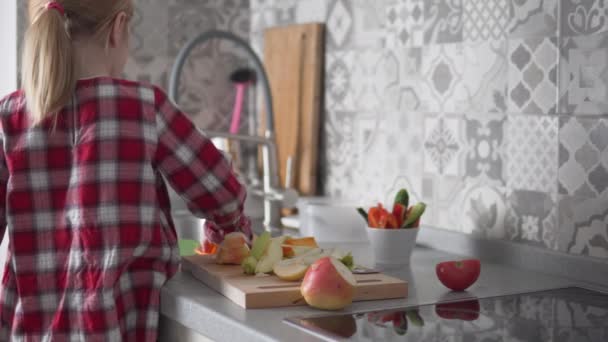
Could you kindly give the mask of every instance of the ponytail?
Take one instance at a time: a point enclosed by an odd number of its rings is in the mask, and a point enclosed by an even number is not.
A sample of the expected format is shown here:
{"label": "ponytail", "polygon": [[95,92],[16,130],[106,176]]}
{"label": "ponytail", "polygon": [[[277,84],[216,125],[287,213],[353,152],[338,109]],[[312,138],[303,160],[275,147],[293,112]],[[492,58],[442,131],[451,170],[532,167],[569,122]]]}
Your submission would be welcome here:
{"label": "ponytail", "polygon": [[76,67],[72,41],[67,29],[65,16],[59,11],[47,9],[40,12],[27,31],[25,37],[22,60],[22,82],[29,111],[33,117],[34,123],[38,123],[51,115],[55,115],[69,103],[76,86]]}

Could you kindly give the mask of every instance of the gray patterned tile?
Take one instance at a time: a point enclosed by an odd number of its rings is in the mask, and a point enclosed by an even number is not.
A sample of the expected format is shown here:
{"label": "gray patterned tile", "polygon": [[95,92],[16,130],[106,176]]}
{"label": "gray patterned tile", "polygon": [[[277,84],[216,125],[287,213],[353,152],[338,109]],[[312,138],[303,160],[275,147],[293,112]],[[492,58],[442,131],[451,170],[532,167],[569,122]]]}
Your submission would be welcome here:
{"label": "gray patterned tile", "polygon": [[356,170],[355,186],[352,190],[352,194],[358,199],[364,203],[375,203],[383,201],[385,184],[388,180],[385,176],[385,169],[386,161],[389,157],[386,148],[386,142],[387,136],[386,131],[388,124],[386,113],[380,112],[367,112],[358,115],[355,122],[355,148],[354,152],[357,159]]}
{"label": "gray patterned tile", "polygon": [[452,115],[426,115],[424,123],[424,150],[425,154],[424,163],[424,170],[426,174],[457,176],[463,176],[461,161],[465,150],[464,131],[464,121],[462,116]]}
{"label": "gray patterned tile", "polygon": [[363,49],[381,49],[385,47],[386,33],[386,15],[387,1],[348,0],[353,3],[354,19],[353,33],[351,45],[356,48]]}
{"label": "gray patterned tile", "polygon": [[561,3],[561,31],[563,36],[588,35],[606,32],[608,28],[608,3],[604,0],[563,0]]}
{"label": "gray patterned tile", "polygon": [[506,198],[506,189],[503,187],[497,187],[488,185],[482,182],[467,182],[465,187],[462,190],[460,204],[458,207],[460,211],[460,224],[462,232],[474,235],[481,238],[494,239],[505,239],[507,235],[506,225],[505,225],[508,215],[508,204]]}
{"label": "gray patterned tile", "polygon": [[295,11],[295,23],[325,22],[328,16],[329,6],[329,1],[325,0],[310,0],[306,1],[297,1]]}
{"label": "gray patterned tile", "polygon": [[[326,86],[328,91],[326,99],[327,107],[333,110],[362,111],[374,111],[388,106],[394,108],[398,99],[398,92],[399,62],[391,51],[382,52],[371,50],[343,50],[328,53],[326,65]],[[387,101],[383,101],[386,97]]]}
{"label": "gray patterned tile", "polygon": [[462,176],[454,176],[425,173],[422,177],[421,194],[422,198],[427,204],[427,210],[424,223],[438,228],[459,232],[463,231],[463,224],[460,223],[464,221],[462,212],[464,188],[466,184]]}
{"label": "gray patterned tile", "polygon": [[505,182],[504,171],[505,167],[504,154],[504,135],[506,116],[500,115],[467,115],[465,120],[467,145],[466,149],[465,164],[466,179],[482,180],[488,183],[500,186],[504,186]]}
{"label": "gray patterned tile", "polygon": [[338,197],[352,196],[348,193],[354,186],[357,167],[357,159],[355,153],[355,124],[356,112],[328,110],[325,115],[325,119],[323,122],[323,132],[324,148],[322,150],[324,155],[320,162],[323,167],[323,171],[321,176],[324,188],[326,194]]}
{"label": "gray patterned tile", "polygon": [[561,45],[560,74],[560,113],[572,115],[608,115],[608,34],[595,35],[564,38]]}
{"label": "gray patterned tile", "polygon": [[517,190],[511,191],[508,196],[509,208],[509,219],[507,225],[508,239],[512,241],[524,243],[557,250],[559,230],[558,219],[558,208],[557,195],[533,191]]}
{"label": "gray patterned tile", "polygon": [[525,190],[549,193],[557,193],[558,147],[558,118],[554,116],[531,116],[509,115],[507,119],[507,149],[506,153],[507,163],[506,175],[507,179],[507,188],[515,190]]}
{"label": "gray patterned tile", "polygon": [[465,44],[463,52],[464,56],[464,74],[463,83],[457,100],[461,103],[457,107],[461,111],[483,113],[503,113],[507,110],[506,101],[508,65],[506,57],[507,47],[507,40],[492,41],[471,43]]}
{"label": "gray patterned tile", "polygon": [[558,31],[558,0],[515,0],[511,2],[512,10],[512,16],[509,28],[510,36],[514,38],[520,38],[524,37],[528,38],[532,37],[555,36]]}
{"label": "gray patterned tile", "polygon": [[443,44],[437,45],[425,46],[422,51],[422,60],[421,71],[426,84],[418,85],[419,89],[424,90],[423,109],[432,112],[446,112],[453,113],[459,110],[456,98],[463,82],[464,62],[463,48],[462,44]]}
{"label": "gray patterned tile", "polygon": [[420,128],[424,126],[425,114],[420,112],[405,110],[390,112],[386,120],[390,123],[386,128],[386,142],[385,151],[390,151],[390,157],[386,159],[386,165],[383,178],[388,181],[384,188],[384,201],[392,201],[395,192],[399,189],[404,187],[408,189],[413,200],[422,200],[422,182],[423,170],[419,165],[423,165],[424,159],[423,143],[424,133]]}
{"label": "gray patterned tile", "polygon": [[150,61],[158,57],[168,56],[169,42],[167,38],[169,34],[169,14],[167,1],[163,0],[139,0],[137,4],[132,22],[131,57],[140,62]]}
{"label": "gray patterned tile", "polygon": [[422,71],[426,79],[426,97],[423,101],[430,112],[444,112],[448,113],[469,112],[489,113],[494,112],[502,113],[506,111],[507,71],[506,54],[506,41],[491,41],[463,44],[447,44],[426,46],[423,51]]}
{"label": "gray patterned tile", "polygon": [[424,39],[426,44],[433,43],[441,43],[458,42],[463,40],[463,25],[462,21],[463,11],[463,7],[462,0],[425,0],[425,28]]}
{"label": "gray patterned tile", "polygon": [[226,30],[234,33],[244,38],[249,37],[250,31],[250,27],[261,27],[250,25],[252,18],[257,18],[247,10],[249,5],[248,1],[233,1],[219,2],[211,1],[195,2],[187,0],[172,0],[169,4],[168,9],[169,19],[168,48],[170,57],[175,57],[179,51],[188,40],[203,32],[214,29]]}
{"label": "gray patterned tile", "polygon": [[125,68],[125,75],[127,79],[153,84],[162,87],[166,89],[168,86],[168,82],[172,66],[173,66],[173,60],[163,56],[158,56],[152,59],[146,58],[147,59],[129,58],[129,59]]}
{"label": "gray patterned tile", "polygon": [[330,3],[327,20],[328,42],[328,47],[335,49],[343,48],[351,39],[354,29],[354,15],[351,1],[339,0],[335,0]]}
{"label": "gray patterned tile", "polygon": [[399,66],[399,74],[398,107],[401,110],[416,111],[429,109],[427,105],[423,103],[428,97],[426,94],[426,87],[423,87],[425,80],[422,71],[422,48],[408,48],[404,49],[396,50]]}
{"label": "gray patterned tile", "polygon": [[352,90],[355,81],[352,74],[356,61],[356,56],[354,52],[348,51],[337,51],[335,52],[328,52],[326,56],[325,71],[325,88],[326,86],[325,99],[326,107],[331,110],[356,110],[354,94]]}
{"label": "gray patterned tile", "polygon": [[560,251],[578,255],[588,256],[603,259],[608,259],[608,196],[604,195],[599,197],[589,198],[574,196],[560,196],[559,209],[559,223],[561,227],[558,242],[558,247]]}
{"label": "gray patterned tile", "polygon": [[388,4],[386,12],[387,37],[386,46],[389,48],[404,47],[418,47],[424,44],[424,0],[397,0]]}
{"label": "gray patterned tile", "polygon": [[559,50],[557,46],[557,37],[531,38],[510,40],[508,59],[509,59],[508,104],[509,112],[531,114],[557,114],[558,86],[557,82],[558,74],[558,64]]}
{"label": "gray patterned tile", "polygon": [[463,0],[463,37],[465,41],[494,40],[498,40],[506,38],[511,13],[510,9],[511,1],[507,0],[480,1],[478,0]]}
{"label": "gray patterned tile", "polygon": [[560,121],[559,142],[560,146],[559,167],[559,186],[560,194],[589,197],[595,197],[608,194],[608,137],[608,119],[600,119],[569,117],[562,117]]}

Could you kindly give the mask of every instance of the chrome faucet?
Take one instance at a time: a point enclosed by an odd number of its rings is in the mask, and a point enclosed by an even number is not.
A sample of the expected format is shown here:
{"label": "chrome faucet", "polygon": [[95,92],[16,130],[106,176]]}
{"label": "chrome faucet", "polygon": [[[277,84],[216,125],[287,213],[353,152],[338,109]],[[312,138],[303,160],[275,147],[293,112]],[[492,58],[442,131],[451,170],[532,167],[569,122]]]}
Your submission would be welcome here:
{"label": "chrome faucet", "polygon": [[211,138],[218,138],[253,143],[262,147],[263,173],[263,190],[253,188],[249,189],[250,194],[257,195],[264,198],[264,226],[266,230],[273,232],[281,231],[280,215],[281,203],[292,206],[298,198],[294,190],[286,189],[280,189],[279,184],[277,150],[275,137],[274,114],[270,84],[266,71],[259,57],[247,42],[234,34],[226,31],[212,30],[203,33],[189,41],[180,51],[173,67],[170,79],[169,92],[170,99],[177,105],[179,99],[178,90],[184,63],[195,47],[212,39],[222,39],[230,41],[245,50],[251,59],[255,70],[259,77],[263,88],[266,112],[266,125],[264,136],[251,136],[212,131],[204,131],[205,135]]}

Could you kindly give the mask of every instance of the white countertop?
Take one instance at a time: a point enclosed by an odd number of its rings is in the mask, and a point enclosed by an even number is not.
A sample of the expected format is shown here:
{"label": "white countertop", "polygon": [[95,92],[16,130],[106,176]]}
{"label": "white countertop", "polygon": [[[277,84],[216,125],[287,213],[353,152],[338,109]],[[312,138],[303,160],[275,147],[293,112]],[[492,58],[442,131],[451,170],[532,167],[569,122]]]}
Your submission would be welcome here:
{"label": "white countertop", "polygon": [[[300,307],[248,310],[243,309],[186,273],[180,273],[169,281],[162,291],[161,308],[162,314],[203,335],[217,341],[287,341],[294,342],[315,340],[315,338],[282,322],[285,317],[320,314],[319,311],[304,306]],[[521,293],[572,286],[580,286],[585,285],[572,280],[485,262],[482,259],[482,270],[479,280],[466,292],[457,293],[449,291],[437,279],[435,273],[435,265],[441,261],[466,258],[466,256],[460,256],[418,246],[412,255],[410,266],[394,271],[386,271],[386,273],[407,280],[409,284],[409,295],[407,299],[363,302],[354,303],[347,311],[354,312],[427,304],[470,297],[480,298]],[[369,247],[365,244],[340,245],[341,249],[353,251],[357,263],[365,265],[365,260],[370,260]]]}

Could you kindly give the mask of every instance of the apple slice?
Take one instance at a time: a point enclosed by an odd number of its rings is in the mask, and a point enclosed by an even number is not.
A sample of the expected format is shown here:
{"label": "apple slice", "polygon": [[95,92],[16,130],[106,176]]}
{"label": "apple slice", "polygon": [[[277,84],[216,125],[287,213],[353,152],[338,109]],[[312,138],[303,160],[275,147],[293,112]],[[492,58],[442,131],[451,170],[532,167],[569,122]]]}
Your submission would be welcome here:
{"label": "apple slice", "polygon": [[312,307],[324,310],[339,310],[344,308],[351,304],[354,296],[356,281],[351,271],[340,261],[332,257],[324,257],[315,262],[307,271],[301,286],[301,293],[307,303]]}
{"label": "apple slice", "polygon": [[269,273],[273,271],[273,268],[276,263],[282,260],[283,254],[281,246],[284,241],[284,238],[273,238],[271,242],[266,251],[264,255],[258,262],[256,266],[255,273]]}
{"label": "apple slice", "polygon": [[305,263],[301,260],[295,259],[287,259],[279,262],[275,264],[273,270],[274,274],[278,277],[283,280],[290,281],[296,281],[301,280],[304,276],[310,265]]}

